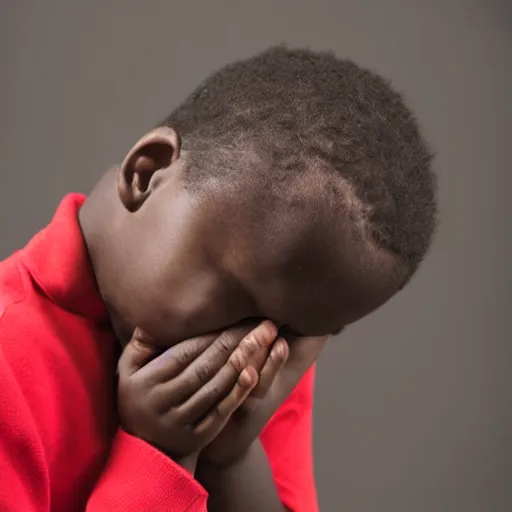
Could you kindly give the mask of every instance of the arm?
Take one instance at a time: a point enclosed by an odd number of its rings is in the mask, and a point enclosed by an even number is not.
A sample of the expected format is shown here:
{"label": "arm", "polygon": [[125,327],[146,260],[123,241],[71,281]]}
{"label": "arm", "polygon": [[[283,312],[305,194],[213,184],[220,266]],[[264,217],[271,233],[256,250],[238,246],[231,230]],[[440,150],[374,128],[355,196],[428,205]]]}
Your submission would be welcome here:
{"label": "arm", "polygon": [[134,437],[119,429],[113,444],[110,458],[87,504],[86,512],[155,512],[163,510],[171,510],[175,512],[206,512],[207,493],[188,471],[165,455],[142,440]]}
{"label": "arm", "polygon": [[283,506],[280,502],[266,455],[259,441],[257,439],[245,454],[233,463],[225,467],[220,466],[207,462],[201,462],[198,467],[197,477],[209,492],[208,507],[208,512],[237,512],[241,511],[248,512],[285,512]]}
{"label": "arm", "polygon": [[[86,512],[144,512],[161,511],[163,505],[174,512],[206,512],[207,494],[190,473],[146,443],[119,430],[114,442],[110,459],[87,504]],[[50,470],[37,425],[23,394],[0,349],[0,446],[0,510],[12,512],[50,512],[52,499],[51,494]]]}
{"label": "arm", "polygon": [[154,512],[165,510],[176,512],[206,512],[206,492],[193,477],[198,453],[215,437],[258,382],[256,371],[246,365],[252,350],[249,335],[252,331],[245,328],[224,333],[187,340],[155,356],[155,348],[139,340],[137,331],[119,359],[118,406],[123,430],[119,429],[113,444],[110,460],[88,504],[87,512],[113,511]]}
{"label": "arm", "polygon": [[34,421],[21,390],[9,366],[6,362],[0,349],[0,419],[0,510],[15,512],[50,512],[49,473],[42,444]]}
{"label": "arm", "polygon": [[249,512],[269,511],[312,512],[318,511],[313,469],[312,450],[312,427],[314,366],[302,378],[300,382],[268,422],[260,437],[261,443],[257,440],[245,455],[234,463],[223,468],[200,459],[196,475],[198,479],[209,492],[208,508],[209,512],[229,512],[243,510]]}

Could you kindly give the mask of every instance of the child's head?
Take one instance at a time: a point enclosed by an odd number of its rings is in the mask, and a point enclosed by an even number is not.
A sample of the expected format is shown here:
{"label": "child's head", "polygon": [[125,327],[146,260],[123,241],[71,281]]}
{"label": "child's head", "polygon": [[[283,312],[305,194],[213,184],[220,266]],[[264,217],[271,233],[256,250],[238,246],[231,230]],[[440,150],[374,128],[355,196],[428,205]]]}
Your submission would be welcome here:
{"label": "child's head", "polygon": [[116,322],[128,331],[139,326],[161,344],[172,344],[191,336],[220,329],[248,318],[264,317],[303,335],[329,334],[369,313],[393,296],[410,278],[427,252],[436,223],[435,182],[430,166],[431,156],[412,114],[387,81],[349,61],[338,59],[331,54],[289,50],[280,46],[255,57],[229,65],[203,82],[160,126],[146,135],[131,149],[121,166],[104,177],[84,207],[81,219],[99,286]]}

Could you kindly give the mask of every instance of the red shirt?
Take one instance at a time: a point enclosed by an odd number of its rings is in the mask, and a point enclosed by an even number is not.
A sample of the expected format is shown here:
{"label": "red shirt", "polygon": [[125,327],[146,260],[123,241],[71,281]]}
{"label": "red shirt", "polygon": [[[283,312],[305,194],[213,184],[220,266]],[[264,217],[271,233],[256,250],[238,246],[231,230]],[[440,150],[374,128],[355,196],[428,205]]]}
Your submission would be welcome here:
{"label": "red shirt", "polygon": [[[106,309],[98,293],[76,214],[86,198],[72,194],[63,200],[50,224],[32,239],[27,246],[0,264],[0,510],[8,512],[106,512],[148,512],[168,510],[174,512],[206,512],[207,493],[192,475],[144,441],[130,436],[117,426],[115,410],[115,370],[120,348],[109,326]],[[281,501],[294,512],[317,512],[312,460],[312,405],[314,374],[313,367],[263,430],[261,440],[268,456]]]}

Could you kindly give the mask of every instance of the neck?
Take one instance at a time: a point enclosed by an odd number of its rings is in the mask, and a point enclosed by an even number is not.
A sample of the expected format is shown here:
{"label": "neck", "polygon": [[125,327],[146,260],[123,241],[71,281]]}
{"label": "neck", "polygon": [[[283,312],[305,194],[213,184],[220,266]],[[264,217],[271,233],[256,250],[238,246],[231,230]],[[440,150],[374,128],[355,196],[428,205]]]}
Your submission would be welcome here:
{"label": "neck", "polygon": [[[104,175],[96,185],[82,207],[79,212],[79,221],[91,263],[97,279],[98,280],[100,268],[100,263],[97,256],[103,253],[103,255],[106,248],[107,238],[105,231],[106,226],[105,219],[113,220],[114,214],[112,201],[113,187],[115,183],[115,170],[110,170]],[[101,283],[98,282],[101,291]]]}
{"label": "neck", "polygon": [[111,324],[121,344],[126,344],[130,336],[130,330],[126,328],[112,305],[107,299],[108,279],[108,270],[101,264],[110,253],[109,246],[116,241],[113,238],[115,229],[106,231],[106,227],[116,225],[119,217],[118,206],[116,200],[116,181],[118,169],[117,167],[106,172],[94,188],[79,212],[79,221],[92,268],[100,294],[104,301],[108,310]]}

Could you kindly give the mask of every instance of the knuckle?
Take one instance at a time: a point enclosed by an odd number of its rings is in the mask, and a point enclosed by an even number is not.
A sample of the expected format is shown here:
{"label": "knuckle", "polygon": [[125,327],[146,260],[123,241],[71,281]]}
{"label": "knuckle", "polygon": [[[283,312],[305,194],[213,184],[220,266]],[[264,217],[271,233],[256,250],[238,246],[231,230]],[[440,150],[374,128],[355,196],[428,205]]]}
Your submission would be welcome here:
{"label": "knuckle", "polygon": [[194,371],[197,379],[203,385],[207,383],[210,379],[211,373],[211,365],[206,363],[195,367]]}
{"label": "knuckle", "polygon": [[181,416],[179,410],[172,408],[165,412],[162,416],[163,427],[167,430],[170,431],[178,426],[182,426]]}
{"label": "knuckle", "polygon": [[189,350],[189,355],[192,357],[196,357],[204,351],[211,343],[213,341],[211,336],[207,335],[205,336],[197,337],[188,344]]}
{"label": "knuckle", "polygon": [[246,335],[242,341],[242,344],[245,349],[251,354],[257,351],[261,345],[261,341],[258,337],[254,332],[252,332],[247,335]]}
{"label": "knuckle", "polygon": [[174,406],[175,408],[174,400],[168,396],[171,394],[165,389],[159,386],[157,386],[144,396],[144,400],[145,404],[152,412],[156,416],[165,418],[168,415],[172,419],[175,415]]}
{"label": "knuckle", "polygon": [[246,335],[243,340],[244,345],[252,352],[257,350],[263,347],[267,347],[275,338],[276,334],[276,329],[271,322],[265,321]]}
{"label": "knuckle", "polygon": [[219,426],[224,420],[224,414],[222,406],[219,404],[214,407],[209,411],[207,416],[200,427],[196,430],[195,434],[203,441],[211,439],[213,434],[214,436],[217,431]]}
{"label": "knuckle", "polygon": [[226,355],[230,354],[234,349],[235,347],[227,333],[224,333],[218,337],[214,343],[214,347],[218,350],[219,353]]}
{"label": "knuckle", "polygon": [[246,365],[246,359],[244,356],[243,352],[240,350],[236,350],[231,356],[229,359],[229,363],[236,373],[241,373],[245,367]]}
{"label": "knuckle", "polygon": [[211,410],[210,415],[211,420],[210,424],[212,428],[220,421],[223,419],[223,410],[219,403]]}
{"label": "knuckle", "polygon": [[180,351],[176,356],[176,358],[180,364],[183,364],[189,361],[191,357],[194,352],[194,347],[190,344],[185,344]]}

